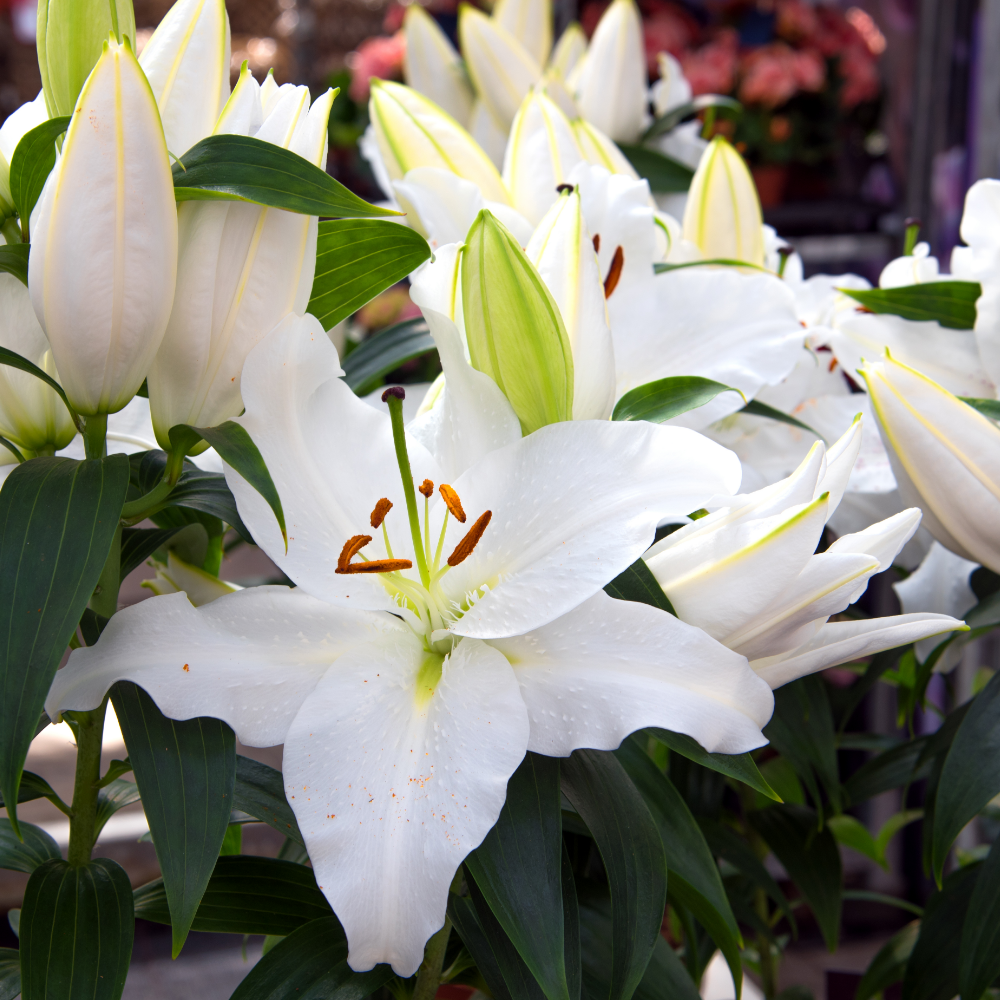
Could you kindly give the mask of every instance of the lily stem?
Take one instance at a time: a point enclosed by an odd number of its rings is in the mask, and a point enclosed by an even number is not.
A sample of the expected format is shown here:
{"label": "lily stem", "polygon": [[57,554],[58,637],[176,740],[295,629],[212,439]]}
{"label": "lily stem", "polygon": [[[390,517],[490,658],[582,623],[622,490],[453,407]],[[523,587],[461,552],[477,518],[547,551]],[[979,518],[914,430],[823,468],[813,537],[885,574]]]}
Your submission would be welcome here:
{"label": "lily stem", "polygon": [[106,697],[100,706],[93,711],[66,713],[72,721],[77,743],[77,762],[73,797],[70,815],[70,833],[67,857],[68,863],[73,866],[82,866],[89,863],[94,845],[100,774],[101,753],[105,714],[108,698]]}
{"label": "lily stem", "polygon": [[452,926],[450,918],[446,917],[444,926],[429,939],[425,948],[425,958],[418,971],[415,985],[411,1000],[433,1000],[441,981],[443,964]]}
{"label": "lily stem", "polygon": [[86,459],[100,459],[105,457],[107,425],[107,414],[99,414],[92,416],[88,416],[84,418],[83,434]]}

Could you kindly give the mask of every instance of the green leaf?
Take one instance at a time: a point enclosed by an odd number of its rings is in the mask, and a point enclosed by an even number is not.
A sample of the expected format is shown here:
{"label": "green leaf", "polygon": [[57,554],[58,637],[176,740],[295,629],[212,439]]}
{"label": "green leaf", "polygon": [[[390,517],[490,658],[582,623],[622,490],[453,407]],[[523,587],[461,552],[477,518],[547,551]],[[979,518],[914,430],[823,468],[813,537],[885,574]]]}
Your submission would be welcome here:
{"label": "green leaf", "polygon": [[302,214],[329,217],[370,218],[402,215],[397,211],[379,208],[359,198],[319,167],[295,153],[269,142],[241,135],[221,134],[206,137],[190,149],[172,167],[176,200],[234,200],[251,202]]}
{"label": "green leaf", "polygon": [[877,994],[884,992],[887,987],[901,980],[905,972],[906,965],[920,932],[920,921],[913,921],[899,931],[879,950],[866,969],[858,986],[855,1000],[869,1000]]}
{"label": "green leaf", "polygon": [[757,400],[750,400],[739,412],[775,420],[806,431],[821,440],[825,440],[820,434],[808,425],[786,413]]}
{"label": "green leaf", "polygon": [[[489,939],[481,924],[472,898],[449,894],[448,914],[459,937],[469,952],[495,1000],[540,1000],[544,995],[535,983],[533,990],[527,982],[524,991],[515,998],[508,987],[501,968]],[[518,959],[526,974],[527,969],[511,944],[509,951]],[[504,932],[494,917],[495,928],[501,936]]]}
{"label": "green leaf", "polygon": [[945,861],[952,844],[960,831],[1000,790],[1000,726],[996,723],[1000,714],[1000,673],[996,673],[982,692],[972,701],[952,741],[945,758],[935,801],[932,827],[932,871],[939,884]]}
{"label": "green leaf", "polygon": [[386,375],[408,361],[435,349],[435,344],[423,318],[416,318],[392,326],[366,339],[341,361],[346,382],[357,395],[365,395],[379,387]]}
{"label": "green leaf", "polygon": [[0,244],[0,273],[6,273],[11,274],[27,286],[28,282],[28,262],[30,250],[29,244],[24,243],[18,244]]}
{"label": "green leaf", "polygon": [[604,587],[605,592],[612,598],[646,604],[664,611],[676,617],[676,613],[669,599],[644,560],[641,557]]}
{"label": "green leaf", "polygon": [[[44,797],[48,798],[55,803],[61,802],[58,796],[45,779],[38,775],[28,771],[23,771],[17,799],[17,803],[35,800]],[[0,808],[4,807],[4,800],[0,795]]]}
{"label": "green leaf", "polygon": [[163,877],[173,932],[172,954],[175,958],[183,945],[218,858],[232,810],[235,773],[235,737],[231,728],[216,718],[197,718],[179,722],[165,717],[147,693],[130,682],[118,682],[112,689],[111,696],[129,755]]}
{"label": "green leaf", "polygon": [[740,390],[706,378],[695,376],[674,376],[647,383],[625,393],[615,405],[611,420],[643,420],[660,423],[707,403],[723,392],[735,392],[745,399]]}
{"label": "green leaf", "polygon": [[[72,414],[67,398],[63,389],[56,381],[39,367],[15,352],[0,346],[0,363],[23,371],[33,375],[44,382],[60,396]],[[0,246],[0,250],[14,248]]]}
{"label": "green leaf", "polygon": [[45,861],[62,858],[56,840],[39,827],[26,823],[20,824],[20,832],[23,842],[19,839],[8,818],[0,818],[0,868],[28,873],[29,874]]}
{"label": "green leaf", "polygon": [[280,771],[242,755],[237,755],[233,807],[266,823],[300,845],[304,843],[297,822],[285,796],[283,776]]}
{"label": "green leaf", "polygon": [[20,919],[20,951],[23,1000],[117,1000],[122,994],[132,951],[134,926],[132,894],[127,873],[112,860],[101,858],[76,868],[61,859],[47,861],[35,870],[27,884]]}
{"label": "green leaf", "polygon": [[924,814],[923,809],[902,810],[888,818],[879,831],[875,839],[877,848],[882,859],[883,866],[888,870],[888,865],[885,861],[885,856],[888,845],[898,832],[910,823],[922,818]]}
{"label": "green leaf", "polygon": [[835,951],[839,935],[841,904],[841,859],[834,836],[828,828],[818,829],[818,816],[812,809],[787,804],[773,806],[749,814],[748,819],[782,864],[812,910],[829,950]]}
{"label": "green leaf", "polygon": [[654,120],[642,136],[640,141],[644,143],[653,138],[671,131],[688,118],[695,116],[698,112],[707,108],[721,108],[738,114],[742,114],[743,106],[733,98],[716,94],[702,94],[692,100],[672,109],[662,116]]}
{"label": "green leaf", "polygon": [[[330,906],[317,886],[312,869],[295,863],[271,858],[244,856],[221,856],[217,861],[191,926],[192,930],[220,933],[275,935],[285,936],[310,920],[333,915]],[[163,924],[170,924],[170,913],[162,878],[135,889],[135,916]]]}
{"label": "green leaf", "polygon": [[945,328],[969,330],[974,328],[976,320],[976,301],[982,293],[981,285],[977,282],[955,281],[938,281],[886,289],[859,290],[843,288],[838,290],[852,298],[873,313],[896,315],[911,321],[935,321]]}
{"label": "green leaf", "polygon": [[142,529],[138,528],[125,528],[122,533],[120,575],[122,581],[130,573],[144,562],[156,551],[164,545],[181,529],[178,527]]}
{"label": "green leaf", "polygon": [[900,787],[926,776],[926,767],[917,768],[917,763],[928,742],[928,737],[919,737],[888,750],[867,761],[844,783],[843,790],[847,802],[858,804],[886,791]]}
{"label": "green leaf", "polygon": [[114,814],[121,809],[140,801],[140,793],[136,782],[125,778],[115,778],[99,790],[95,829],[95,838]]}
{"label": "green leaf", "polygon": [[572,1000],[567,980],[561,880],[562,837],[561,824],[561,803],[558,760],[529,752],[508,782],[506,799],[497,822],[479,847],[468,856],[465,862],[486,902],[549,1000]]}
{"label": "green leaf", "polygon": [[924,914],[923,908],[906,900],[878,892],[862,890],[845,890],[842,895],[844,900],[852,900],[876,903],[900,909],[920,917]]}
{"label": "green leaf", "polygon": [[393,975],[390,965],[380,964],[368,972],[356,973],[347,965],[347,944],[337,917],[329,916],[312,920],[298,928],[273,947],[239,985],[229,1000],[284,1000],[294,997],[304,1000],[363,1000],[384,985]]}
{"label": "green leaf", "polygon": [[972,911],[970,904],[982,865],[976,864],[956,870],[945,879],[941,889],[933,893],[928,901],[917,941],[910,956],[903,979],[902,1000],[950,1000],[959,993],[961,948],[966,920],[970,918],[973,922],[981,919],[983,915]]}
{"label": "green leaf", "polygon": [[27,241],[30,215],[43,189],[45,183],[56,161],[56,139],[68,129],[71,118],[67,115],[47,120],[24,134],[17,144],[10,161],[10,191],[21,222],[22,234]]}
{"label": "green leaf", "polygon": [[853,816],[846,814],[841,814],[827,819],[826,824],[833,833],[838,842],[864,855],[888,871],[888,866],[879,850],[875,840],[865,826]]}
{"label": "green leaf", "polygon": [[16,949],[0,948],[0,1000],[12,1000],[21,994],[20,954]]}
{"label": "green leaf", "polygon": [[731,755],[707,752],[693,737],[657,728],[651,728],[647,731],[671,750],[702,766],[739,781],[775,801],[781,801],[780,798],[763,777],[749,753]]}
{"label": "green leaf", "polygon": [[958,398],[985,416],[993,420],[1000,420],[1000,400],[959,396]]}
{"label": "green leaf", "polygon": [[561,762],[562,790],[590,829],[604,864],[611,896],[612,914],[612,957],[610,969],[610,1000],[629,1000],[642,979],[658,938],[666,901],[667,867],[659,831],[642,798],[618,760],[611,753],[591,750],[578,750]]}
{"label": "green leaf", "polygon": [[732,258],[707,258],[677,263],[655,262],[653,266],[654,274],[668,273],[677,270],[695,267],[712,266],[718,266],[733,267],[745,270],[750,269],[767,273],[767,268],[748,261]]}
{"label": "green leaf", "polygon": [[976,880],[961,936],[959,965],[960,993],[963,998],[981,998],[1000,973],[1000,840],[995,840]]}
{"label": "green leaf", "polygon": [[13,469],[0,490],[0,631],[4,636],[0,658],[0,788],[16,831],[15,801],[24,761],[59,661],[96,586],[113,542],[128,483],[128,461],[122,454],[81,462],[66,458],[36,458]]}
{"label": "green leaf", "polygon": [[287,534],[281,502],[276,488],[259,450],[245,429],[233,421],[226,421],[216,427],[206,428],[195,428],[181,423],[170,429],[169,436],[172,446],[186,452],[200,440],[204,440],[214,447],[222,459],[258,491],[272,509],[278,522],[287,550]]}
{"label": "green leaf", "polygon": [[317,246],[315,275],[307,311],[318,318],[324,329],[329,330],[384,290],[405,277],[431,256],[431,250],[425,239],[415,231],[397,222],[366,219],[342,219],[320,222]]}
{"label": "green leaf", "polygon": [[723,886],[717,863],[691,811],[668,777],[661,772],[640,745],[636,737],[625,739],[615,754],[643,798],[659,830],[667,862],[669,894],[692,913],[710,935],[725,957],[736,985],[738,1000],[742,985],[742,967],[740,952],[743,942]]}
{"label": "green leaf", "polygon": [[619,149],[640,176],[646,179],[654,193],[681,193],[687,191],[695,172],[684,164],[654,149],[638,145],[619,144]]}

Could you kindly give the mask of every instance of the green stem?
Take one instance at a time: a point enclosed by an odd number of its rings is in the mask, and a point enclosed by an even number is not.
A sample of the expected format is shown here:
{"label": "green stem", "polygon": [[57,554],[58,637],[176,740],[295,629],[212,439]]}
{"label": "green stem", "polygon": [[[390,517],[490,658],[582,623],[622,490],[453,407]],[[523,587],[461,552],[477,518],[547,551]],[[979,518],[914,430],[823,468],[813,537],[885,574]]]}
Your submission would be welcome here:
{"label": "green stem", "polygon": [[429,587],[430,581],[422,540],[413,479],[406,447],[402,408],[404,390],[398,386],[385,391],[382,398],[389,408],[395,449],[402,480],[415,556],[421,580],[425,587]]}
{"label": "green stem", "polygon": [[69,865],[82,866],[89,863],[94,845],[100,774],[102,741],[107,700],[106,696],[99,708],[89,712],[66,713],[72,720],[77,739],[77,762],[73,798],[70,817],[70,834],[67,858]]}
{"label": "green stem", "polygon": [[99,459],[105,457],[106,451],[107,414],[99,414],[85,417],[83,431],[86,459]]}
{"label": "green stem", "polygon": [[[769,1000],[777,996],[777,964],[771,949],[771,941],[763,934],[758,932],[757,939],[761,983],[765,998]],[[756,892],[755,907],[758,914],[765,923],[769,923],[770,918],[766,893],[763,889],[758,888]]]}
{"label": "green stem", "polygon": [[450,919],[446,917],[444,926],[429,939],[425,948],[425,958],[418,971],[415,985],[411,1000],[433,1000],[441,981],[442,969],[452,925]]}
{"label": "green stem", "polygon": [[15,217],[11,216],[4,220],[2,226],[0,226],[0,233],[5,239],[7,244],[16,244],[22,242],[22,233]]}
{"label": "green stem", "polygon": [[903,256],[911,256],[918,240],[921,227],[921,223],[919,219],[911,218],[907,218],[904,222],[905,229],[904,234],[904,239]]}
{"label": "green stem", "polygon": [[166,477],[158,483],[150,492],[135,500],[124,504],[120,516],[123,522],[131,524],[137,523],[156,511],[173,490],[174,486]]}
{"label": "green stem", "polygon": [[123,528],[119,525],[116,532],[104,566],[89,604],[92,610],[106,618],[112,617],[117,610],[117,601],[120,584],[121,537]]}

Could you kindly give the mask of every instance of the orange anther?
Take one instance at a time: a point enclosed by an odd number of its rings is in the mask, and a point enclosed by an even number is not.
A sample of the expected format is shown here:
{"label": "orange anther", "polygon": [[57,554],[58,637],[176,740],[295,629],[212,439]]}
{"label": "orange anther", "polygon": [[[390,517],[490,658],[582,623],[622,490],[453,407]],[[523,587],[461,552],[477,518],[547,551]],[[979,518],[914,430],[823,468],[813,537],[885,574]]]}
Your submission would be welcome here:
{"label": "orange anther", "polygon": [[386,498],[380,498],[371,514],[370,519],[371,526],[374,530],[380,527],[385,517],[394,505]]}
{"label": "orange anther", "polygon": [[482,536],[492,517],[492,512],[488,510],[480,516],[454,550],[447,560],[448,565],[453,567],[458,565],[469,556]]}
{"label": "orange anther", "polygon": [[622,247],[618,246],[615,251],[613,257],[607,276],[604,282],[605,297],[608,299],[615,289],[620,279],[624,261],[624,255]]}
{"label": "orange anther", "polygon": [[426,478],[418,488],[419,492],[426,498],[429,499],[433,493],[434,485],[432,481]]}
{"label": "orange anther", "polygon": [[462,505],[460,498],[451,486],[443,483],[439,488],[439,492],[452,515],[461,523],[465,523],[467,518]]}
{"label": "orange anther", "polygon": [[372,536],[364,535],[354,535],[346,542],[338,559],[336,573],[347,573],[351,572],[349,565],[352,558],[365,546],[372,541]]}
{"label": "orange anther", "polygon": [[336,573],[354,574],[375,573],[390,573],[400,570],[412,568],[412,561],[404,559],[383,559],[349,564],[346,569],[337,568]]}

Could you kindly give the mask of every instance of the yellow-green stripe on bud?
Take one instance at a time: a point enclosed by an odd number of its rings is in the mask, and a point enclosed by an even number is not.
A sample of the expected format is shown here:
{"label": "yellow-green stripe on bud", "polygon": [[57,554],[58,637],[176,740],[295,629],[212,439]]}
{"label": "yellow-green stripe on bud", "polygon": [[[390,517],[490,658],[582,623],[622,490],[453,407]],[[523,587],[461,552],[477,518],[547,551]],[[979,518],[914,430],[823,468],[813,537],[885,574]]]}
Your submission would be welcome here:
{"label": "yellow-green stripe on bud", "polygon": [[683,237],[697,246],[706,258],[738,260],[759,266],[764,264],[763,222],[760,202],[752,176],[744,160],[724,137],[716,136],[703,153],[689,189],[683,222]]}
{"label": "yellow-green stripe on bud", "polygon": [[524,435],[548,424],[572,419],[574,372],[571,346],[557,305],[551,293],[513,235],[486,209],[481,211],[469,231],[463,253],[461,278],[464,324],[472,365],[492,378],[507,397],[519,419]]}
{"label": "yellow-green stripe on bud", "polygon": [[134,50],[136,33],[132,0],[39,0],[37,23],[37,54],[47,106],[51,117],[71,115],[84,84],[101,55],[110,33],[119,41],[127,36]]}

